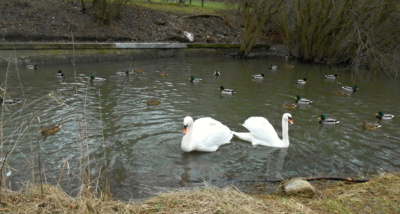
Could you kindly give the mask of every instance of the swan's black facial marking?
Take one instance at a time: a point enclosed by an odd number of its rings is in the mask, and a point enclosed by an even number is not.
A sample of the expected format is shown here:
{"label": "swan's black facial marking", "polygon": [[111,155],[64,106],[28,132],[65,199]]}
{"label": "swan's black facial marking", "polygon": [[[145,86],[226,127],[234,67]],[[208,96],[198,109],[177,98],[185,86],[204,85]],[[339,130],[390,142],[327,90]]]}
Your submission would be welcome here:
{"label": "swan's black facial marking", "polygon": [[288,117],[288,121],[290,124],[294,124],[292,117]]}
{"label": "swan's black facial marking", "polygon": [[188,125],[184,125],[183,134],[184,135],[186,135]]}

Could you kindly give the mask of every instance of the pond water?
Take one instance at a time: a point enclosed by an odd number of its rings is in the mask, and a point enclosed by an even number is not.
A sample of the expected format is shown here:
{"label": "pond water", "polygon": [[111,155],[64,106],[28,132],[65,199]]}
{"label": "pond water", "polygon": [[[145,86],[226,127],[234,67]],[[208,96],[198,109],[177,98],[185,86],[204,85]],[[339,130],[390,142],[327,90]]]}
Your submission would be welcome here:
{"label": "pond water", "polygon": [[[59,184],[67,193],[74,194],[80,185],[83,166],[90,164],[90,173],[95,185],[98,178],[104,178],[104,162],[108,161],[108,174],[113,195],[123,200],[147,197],[153,189],[185,187],[198,185],[195,181],[207,181],[214,185],[223,186],[234,180],[271,180],[295,177],[328,176],[357,177],[367,177],[373,174],[400,170],[400,136],[399,131],[400,101],[396,93],[400,90],[400,83],[381,74],[366,72],[354,77],[345,69],[320,65],[305,64],[278,58],[261,58],[245,60],[217,57],[205,58],[169,58],[119,62],[79,63],[74,68],[71,64],[57,65],[40,65],[38,72],[28,70],[25,66],[1,68],[1,85],[13,98],[22,98],[24,104],[3,110],[2,149],[3,156],[11,150],[6,167],[8,172],[12,172],[8,179],[12,188],[18,188],[22,181],[38,180],[37,158],[39,141],[44,178],[48,183]],[[281,137],[281,119],[284,112],[291,112],[295,123],[289,127],[290,144],[289,148],[254,147],[249,143],[234,137],[229,144],[221,147],[215,153],[183,152],[180,147],[184,117],[190,115],[195,119],[208,116],[220,121],[234,131],[247,131],[241,124],[250,116],[262,116],[267,118]],[[361,121],[375,122],[375,113],[379,111],[395,114],[395,119],[377,122],[383,126],[377,131],[362,130]],[[314,101],[312,105],[302,105],[293,110],[282,109],[282,104],[293,101],[297,94]],[[40,125],[61,124],[63,128],[57,133],[42,139],[38,132]],[[333,93],[344,85],[357,85],[360,90],[349,96],[338,96]],[[319,124],[317,118],[322,114],[339,119],[340,123],[334,126]],[[118,76],[116,72],[134,68],[144,70],[128,77]],[[218,89],[221,85],[236,90],[236,94],[232,96],[221,95]],[[155,98],[164,101],[158,106],[147,106],[146,98]],[[108,79],[103,82],[93,83],[87,81],[91,74]],[[252,81],[251,74],[265,73],[265,78],[260,81]],[[339,74],[339,79],[335,81],[325,79],[325,74]],[[59,68],[67,75],[62,81],[55,76]],[[191,76],[201,77],[203,82],[197,83],[188,82]],[[296,85],[294,80],[307,78],[307,83],[303,86]],[[268,69],[270,64],[278,65],[278,70],[272,71]],[[217,69],[221,71],[221,76],[215,77],[212,72]],[[168,72],[169,76],[161,77],[160,71]],[[295,65],[293,69],[284,68],[285,64]]]}

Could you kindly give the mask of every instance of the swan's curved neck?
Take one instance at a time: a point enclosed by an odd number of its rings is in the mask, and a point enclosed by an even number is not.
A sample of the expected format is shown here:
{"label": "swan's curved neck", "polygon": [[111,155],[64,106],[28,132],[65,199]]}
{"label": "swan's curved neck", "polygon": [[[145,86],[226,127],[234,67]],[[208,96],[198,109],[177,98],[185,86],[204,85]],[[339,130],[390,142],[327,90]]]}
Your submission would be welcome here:
{"label": "swan's curved neck", "polygon": [[183,138],[181,145],[182,149],[185,151],[191,151],[193,147],[191,139],[192,134],[193,130],[193,124],[191,124],[187,127],[187,131]]}
{"label": "swan's curved neck", "polygon": [[284,145],[282,146],[289,146],[289,142],[288,127],[288,122],[284,115],[282,118],[282,141]]}

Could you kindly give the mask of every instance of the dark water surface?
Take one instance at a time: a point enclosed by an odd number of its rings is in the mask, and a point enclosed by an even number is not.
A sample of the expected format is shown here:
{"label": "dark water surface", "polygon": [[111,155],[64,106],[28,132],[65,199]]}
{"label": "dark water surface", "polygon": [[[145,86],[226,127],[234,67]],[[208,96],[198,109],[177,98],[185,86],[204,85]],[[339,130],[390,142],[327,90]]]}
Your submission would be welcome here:
{"label": "dark water surface", "polygon": [[[74,68],[71,64],[59,65],[41,65],[38,72],[28,70],[25,66],[1,68],[0,82],[12,97],[23,98],[23,105],[3,110],[3,142],[2,146],[3,156],[9,151],[14,151],[8,158],[7,171],[12,172],[8,179],[13,189],[19,187],[22,181],[32,181],[33,171],[37,182],[38,130],[41,125],[57,123],[63,126],[59,132],[42,140],[40,146],[44,175],[47,182],[55,184],[60,180],[62,188],[72,194],[76,193],[81,181],[81,170],[89,161],[91,174],[95,187],[99,174],[104,175],[104,162],[108,160],[108,173],[113,194],[120,199],[126,200],[148,196],[149,190],[158,187],[170,188],[196,185],[187,181],[206,181],[222,186],[231,180],[281,179],[291,177],[327,176],[364,177],[372,174],[399,170],[400,134],[400,101],[398,97],[400,82],[369,72],[353,77],[343,69],[318,65],[304,64],[277,58],[262,58],[243,61],[233,58],[172,58],[135,61],[77,64],[75,68],[76,78],[74,80]],[[209,116],[220,121],[235,131],[246,131],[241,125],[249,116],[265,116],[281,136],[281,117],[284,112],[291,112],[295,124],[289,127],[290,146],[286,149],[253,146],[234,137],[230,144],[222,147],[215,153],[184,153],[180,147],[184,117],[190,114],[194,119]],[[378,121],[383,127],[374,132],[361,129],[362,120],[373,122],[378,111],[396,114],[395,119],[388,121]],[[283,110],[282,104],[293,101],[297,93],[315,102],[309,106],[299,106],[294,110]],[[355,85],[361,89],[351,96],[338,96],[333,93],[343,85]],[[317,119],[322,113],[342,121],[334,126],[319,124]],[[143,69],[141,73],[132,74],[130,78],[119,76],[116,72],[134,68]],[[237,94],[233,96],[221,96],[218,89],[220,85],[236,90]],[[148,107],[145,100],[150,97],[162,100],[161,105]],[[90,74],[105,78],[106,82],[92,83],[87,81]],[[265,80],[252,81],[251,74],[265,73]],[[324,75],[337,73],[340,78],[336,81],[325,80]],[[307,77],[307,84],[303,86],[294,85],[295,80]],[[68,76],[62,80],[54,76],[60,68]],[[199,83],[189,83],[190,76],[202,77],[203,81]],[[278,65],[278,71],[268,70],[270,64]],[[218,68],[222,74],[218,79],[212,73]],[[295,69],[285,69],[284,64],[293,64]],[[168,72],[168,77],[160,77],[160,71]],[[66,164],[62,172],[63,160]]]}

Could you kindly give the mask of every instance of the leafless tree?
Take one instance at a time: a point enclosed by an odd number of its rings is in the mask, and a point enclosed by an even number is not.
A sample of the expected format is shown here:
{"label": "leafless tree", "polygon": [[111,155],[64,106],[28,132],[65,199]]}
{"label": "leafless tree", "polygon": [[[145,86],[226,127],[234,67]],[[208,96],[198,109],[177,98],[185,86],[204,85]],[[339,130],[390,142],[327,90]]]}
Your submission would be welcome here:
{"label": "leafless tree", "polygon": [[400,27],[400,9],[396,0],[324,0],[320,1],[306,0],[290,1],[286,0],[281,6],[280,13],[280,18],[281,28],[287,48],[292,56],[306,61],[330,63],[347,63],[352,69],[356,70],[367,67],[385,71],[396,76],[398,71],[399,61]]}
{"label": "leafless tree", "polygon": [[265,30],[267,20],[274,14],[278,12],[279,5],[281,4],[283,0],[240,0],[239,5],[240,10],[245,18],[243,23],[244,27],[244,35],[243,39],[238,56],[241,58],[246,58],[250,52],[252,48],[256,42],[262,30]]}

